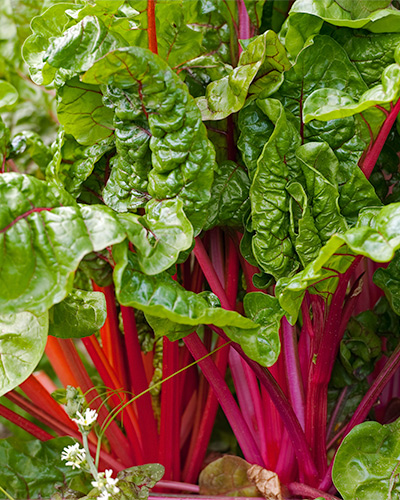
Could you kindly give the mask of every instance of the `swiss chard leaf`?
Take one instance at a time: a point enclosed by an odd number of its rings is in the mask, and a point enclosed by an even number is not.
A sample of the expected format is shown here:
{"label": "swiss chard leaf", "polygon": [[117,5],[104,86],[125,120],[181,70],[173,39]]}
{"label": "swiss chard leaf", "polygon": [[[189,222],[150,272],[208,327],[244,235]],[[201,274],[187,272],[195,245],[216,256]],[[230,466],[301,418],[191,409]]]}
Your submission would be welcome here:
{"label": "swiss chard leaf", "polygon": [[332,478],[334,483],[344,500],[352,500],[356,498],[360,500],[365,500],[373,498],[377,500],[396,499],[400,498],[400,494],[397,471],[400,451],[399,445],[400,419],[390,424],[381,426],[378,422],[366,422],[355,427],[344,439],[336,455],[332,472]]}
{"label": "swiss chard leaf", "polygon": [[359,222],[356,227],[348,230],[342,234],[334,234],[321,249],[317,258],[302,271],[291,278],[281,278],[276,285],[276,295],[279,300],[281,307],[285,310],[292,321],[296,321],[304,292],[308,289],[313,293],[321,294],[328,300],[330,295],[337,285],[338,275],[345,272],[357,254],[366,256],[377,262],[386,262],[392,259],[396,250],[400,247],[399,227],[400,221],[400,204],[396,203],[373,211],[368,209],[360,213]]}
{"label": "swiss chard leaf", "polygon": [[49,335],[61,338],[79,338],[88,336],[98,332],[105,322],[107,314],[105,298],[101,292],[96,292],[73,289],[69,295],[61,302],[53,306],[49,311]]}
{"label": "swiss chard leaf", "polygon": [[64,447],[74,444],[74,440],[69,437],[60,437],[46,441],[33,440],[27,441],[12,437],[6,439],[2,439],[0,443],[0,482],[5,488],[8,494],[16,498],[34,498],[38,497],[49,498],[53,493],[55,483],[67,484],[74,478],[83,473],[80,469],[74,469],[60,460],[60,456]]}
{"label": "swiss chard leaf", "polygon": [[339,3],[328,0],[298,0],[293,6],[291,10],[290,15],[297,13],[306,13],[320,18],[333,25],[354,28],[364,28],[376,33],[385,32],[400,32],[400,11],[390,7],[391,2],[387,0],[360,0],[356,2],[349,0],[344,0]]}
{"label": "swiss chard leaf", "polygon": [[148,194],[157,199],[161,199],[177,197],[183,201],[185,211],[197,234],[204,223],[214,172],[215,152],[207,137],[205,126],[201,122],[200,112],[186,87],[165,62],[148,50],[134,47],[111,52],[94,64],[82,77],[83,81],[90,84],[102,83],[107,85],[111,94],[114,87],[126,90],[136,96],[128,117],[139,112],[147,116],[151,135],[150,148],[152,152],[152,169],[148,175]]}
{"label": "swiss chard leaf", "polygon": [[[126,252],[124,245],[116,245],[113,250],[113,254],[116,264],[114,271],[114,279],[118,301],[122,304],[144,311],[148,320],[156,335],[165,335],[173,341],[181,338],[192,332],[198,326],[202,324],[212,324],[223,329],[231,339],[241,344],[247,355],[265,366],[273,364],[278,356],[280,345],[276,338],[274,329],[279,322],[278,318],[280,309],[278,304],[274,298],[270,297],[271,301],[263,305],[265,317],[260,313],[262,320],[261,327],[253,321],[233,311],[222,309],[216,296],[208,291],[198,294],[187,291],[168,275],[148,276],[138,270],[138,264],[136,255]],[[273,312],[272,320],[269,314]]]}
{"label": "swiss chard leaf", "polygon": [[[152,273],[162,272],[174,263],[180,252],[190,247],[192,240],[191,227],[184,214],[179,200],[150,203],[148,213],[142,218],[133,214],[119,216],[106,206],[78,206],[67,193],[53,185],[49,185],[32,177],[15,174],[5,174],[0,177],[0,195],[2,210],[0,214],[0,232],[2,244],[0,279],[3,285],[0,292],[0,306],[5,313],[23,310],[42,312],[64,299],[71,289],[75,270],[83,258],[90,253],[100,251],[129,237],[136,244],[141,267]],[[175,230],[165,229],[170,223]]]}
{"label": "swiss chard leaf", "polygon": [[197,102],[202,114],[203,120],[220,120],[241,109],[245,102],[248,91],[258,94],[263,91],[264,98],[276,91],[282,83],[283,79],[282,73],[290,67],[285,51],[274,31],[268,31],[253,40],[240,57],[238,66],[227,76],[208,85],[205,98],[199,98]]}
{"label": "swiss chard leaf", "polygon": [[43,354],[46,343],[48,330],[48,312],[38,315],[27,312],[12,314],[0,314],[0,347],[1,353],[0,376],[0,396],[13,389],[29,377],[38,364]]}

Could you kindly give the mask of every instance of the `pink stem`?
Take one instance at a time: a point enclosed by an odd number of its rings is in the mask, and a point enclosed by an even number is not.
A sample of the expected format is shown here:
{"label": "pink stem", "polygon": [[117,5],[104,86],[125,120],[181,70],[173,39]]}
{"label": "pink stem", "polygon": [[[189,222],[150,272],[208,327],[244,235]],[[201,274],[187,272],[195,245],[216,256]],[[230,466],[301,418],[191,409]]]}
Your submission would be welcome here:
{"label": "pink stem", "polygon": [[363,172],[367,179],[369,178],[377,161],[383,147],[400,110],[400,98],[396,104],[390,112],[382,127],[379,132],[377,137],[372,147],[366,156],[361,166]]}

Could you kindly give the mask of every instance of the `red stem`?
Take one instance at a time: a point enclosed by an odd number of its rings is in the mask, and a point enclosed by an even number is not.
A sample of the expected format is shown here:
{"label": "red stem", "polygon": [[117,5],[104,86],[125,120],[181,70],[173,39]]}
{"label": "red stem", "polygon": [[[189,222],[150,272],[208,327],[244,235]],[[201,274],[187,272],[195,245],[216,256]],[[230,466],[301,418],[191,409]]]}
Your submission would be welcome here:
{"label": "red stem", "polygon": [[[363,398],[357,409],[354,413],[350,421],[347,425],[343,433],[345,436],[357,425],[363,422],[372,408],[377,399],[386,385],[391,379],[400,365],[400,343],[398,345],[386,363],[376,379]],[[325,475],[323,480],[320,485],[320,488],[329,489],[332,484],[331,473],[334,460],[333,459]]]}
{"label": "red stem", "polygon": [[[88,402],[99,414],[98,421],[101,426],[106,419],[110,417],[109,413],[103,404],[81,360],[71,339],[57,339],[63,349],[64,353],[69,364],[75,371],[78,383],[82,391],[86,394],[86,398]],[[112,450],[121,460],[126,467],[130,466],[136,458],[133,449],[127,439],[122,432],[115,421],[112,421],[105,434],[110,443]]]}
{"label": "red stem", "polygon": [[316,498],[321,497],[327,500],[341,500],[337,497],[332,495],[318,489],[313,488],[304,484],[293,482],[288,485],[288,488],[291,493],[297,496],[297,495],[309,498]]}
{"label": "red stem", "polygon": [[372,147],[366,156],[361,166],[362,171],[368,180],[372,172],[387,138],[400,110],[400,98],[390,112],[378,134],[378,135]]}
{"label": "red stem", "polygon": [[43,441],[52,440],[54,436],[50,434],[25,418],[16,413],[5,406],[0,404],[0,415],[27,432],[37,439]]}
{"label": "red stem", "polygon": [[[134,394],[140,394],[148,388],[148,384],[141,350],[139,342],[134,310],[129,307],[121,306],[121,310],[125,334],[125,343],[131,382]],[[140,427],[143,446],[143,457],[146,462],[156,462],[158,458],[159,441],[158,436],[157,424],[153,413],[151,397],[150,393],[146,393],[136,401],[136,406],[138,414],[138,422]]]}
{"label": "red stem", "polygon": [[[179,481],[180,477],[180,437],[179,433],[180,427],[180,405],[181,395],[179,389],[180,376],[176,376],[169,380],[163,383],[161,395],[160,441],[160,447],[159,460],[165,468],[164,479],[173,480]],[[172,342],[164,336],[163,341],[163,380],[179,370],[179,349],[178,342]]]}
{"label": "red stem", "polygon": [[[263,465],[263,460],[256,444],[246,422],[225,381],[218,369],[210,357],[208,357],[198,362],[200,367],[215,393],[235,435],[245,457],[249,462]],[[208,353],[200,339],[196,333],[193,333],[183,340],[196,361],[208,354]]]}
{"label": "red stem", "polygon": [[[107,387],[114,391],[123,391],[121,385],[107,359],[101,349],[95,336],[84,338],[81,339],[99,374]],[[133,409],[132,405],[128,405],[119,415],[124,425],[125,430],[134,450],[137,464],[141,464],[145,463],[143,456],[143,448],[140,439],[140,430],[136,415]],[[116,408],[128,401],[126,396],[123,392],[118,394],[111,394],[111,401]],[[123,397],[120,398],[119,394]]]}
{"label": "red stem", "polygon": [[149,50],[155,54],[158,54],[158,48],[156,30],[155,7],[156,0],[147,0],[147,10],[148,32],[148,44]]}

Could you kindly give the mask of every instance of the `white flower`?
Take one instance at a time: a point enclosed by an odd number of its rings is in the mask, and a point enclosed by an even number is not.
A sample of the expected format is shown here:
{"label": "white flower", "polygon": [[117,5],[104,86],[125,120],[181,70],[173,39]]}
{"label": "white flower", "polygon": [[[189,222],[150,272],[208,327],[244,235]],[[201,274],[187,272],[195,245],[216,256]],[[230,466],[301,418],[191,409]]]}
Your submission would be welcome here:
{"label": "white flower", "polygon": [[81,427],[86,430],[89,430],[94,422],[97,420],[98,415],[96,411],[92,409],[88,408],[85,411],[84,415],[82,415],[78,410],[76,413],[77,418],[72,418],[73,421],[77,423],[77,425]]}
{"label": "white flower", "polygon": [[102,492],[98,499],[99,500],[108,500],[111,495],[119,492],[120,490],[116,485],[119,480],[111,477],[113,472],[112,469],[106,469],[105,471],[98,474],[97,480],[92,482],[91,484]]}
{"label": "white flower", "polygon": [[86,454],[84,449],[79,447],[79,443],[68,446],[64,448],[61,454],[61,460],[67,460],[66,465],[68,466],[72,466],[73,469],[80,468],[81,464],[86,460]]}

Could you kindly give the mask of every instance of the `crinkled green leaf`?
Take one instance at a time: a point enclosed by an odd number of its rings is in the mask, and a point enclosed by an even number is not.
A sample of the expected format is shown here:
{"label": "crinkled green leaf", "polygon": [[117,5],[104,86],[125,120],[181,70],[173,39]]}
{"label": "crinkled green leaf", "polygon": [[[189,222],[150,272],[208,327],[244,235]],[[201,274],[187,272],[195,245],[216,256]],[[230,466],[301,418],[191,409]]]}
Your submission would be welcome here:
{"label": "crinkled green leaf", "polygon": [[0,396],[15,388],[27,378],[29,377],[38,364],[43,354],[46,343],[48,330],[48,316],[47,312],[37,315],[27,312],[22,312],[14,314],[0,314],[0,350],[1,354],[0,373]]}
{"label": "crinkled green leaf", "polygon": [[111,35],[108,31],[102,20],[95,16],[86,16],[78,23],[72,26],[65,31],[61,37],[53,38],[48,48],[44,57],[44,62],[56,68],[60,68],[68,70],[75,74],[83,72],[90,68],[95,61],[117,47],[124,45],[124,41],[114,35]]}
{"label": "crinkled green leaf", "polygon": [[[114,271],[114,279],[118,301],[122,304],[144,311],[148,320],[156,335],[166,335],[172,340],[176,340],[185,336],[192,332],[196,326],[203,324],[211,324],[223,328],[229,337],[241,344],[247,355],[261,364],[266,365],[271,362],[272,358],[276,359],[277,354],[273,349],[278,349],[267,325],[267,333],[261,328],[261,337],[259,338],[260,327],[250,319],[242,316],[236,312],[222,309],[216,296],[210,292],[199,294],[187,291],[167,274],[155,276],[148,276],[139,271],[137,257],[131,251],[128,255],[123,245],[116,245],[113,250],[113,254],[116,264]],[[275,306],[268,304],[270,308],[276,307],[277,302]]]}
{"label": "crinkled green leaf", "polygon": [[25,60],[29,67],[30,74],[33,81],[39,85],[48,85],[53,81],[57,70],[45,62],[46,52],[51,42],[52,38],[61,36],[64,30],[71,22],[70,13],[80,8],[80,6],[70,3],[57,3],[46,10],[43,14],[32,19],[31,24],[31,29],[33,33],[24,43],[22,51]]}
{"label": "crinkled green leaf", "polygon": [[267,88],[269,91],[268,95],[277,90],[282,82],[282,73],[290,67],[284,47],[280,43],[276,34],[272,31],[267,31],[252,41],[240,57],[238,66],[227,76],[208,85],[205,98],[197,98],[197,103],[202,113],[203,120],[220,120],[239,110],[243,107],[249,88],[251,93],[259,93]]}
{"label": "crinkled green leaf", "polygon": [[[129,237],[138,245],[137,249],[141,267],[155,273],[162,272],[173,264],[181,251],[190,247],[192,240],[190,224],[183,214],[179,200],[150,204],[148,213],[141,219],[146,226],[144,231],[137,215],[124,215],[120,221],[117,214],[105,206],[78,206],[65,192],[32,177],[15,174],[5,174],[0,177],[0,197],[2,209],[0,213],[0,232],[2,244],[0,279],[2,284],[0,288],[0,306],[3,313],[27,310],[34,312],[42,312],[64,299],[72,285],[74,272],[83,258],[93,252],[98,252]],[[140,227],[136,235],[131,235],[131,226]],[[176,225],[173,231],[169,229],[169,223]]]}
{"label": "crinkled green leaf", "polygon": [[82,146],[71,136],[65,136],[64,131],[60,130],[60,135],[53,158],[46,171],[46,180],[56,183],[59,187],[63,187],[75,198],[79,196],[82,190],[82,185],[92,172],[96,164],[104,154],[109,153],[110,158],[112,154],[111,150],[114,148],[114,138],[110,137],[99,141],[89,146]]}
{"label": "crinkled green leaf", "polygon": [[50,148],[45,145],[39,135],[32,131],[24,131],[14,136],[11,141],[10,158],[17,157],[21,155],[28,155],[40,168],[44,172],[52,157]]}
{"label": "crinkled green leaf", "polygon": [[190,248],[193,240],[193,229],[184,212],[182,201],[177,199],[163,201],[151,200],[146,206],[146,212],[144,216],[136,219],[131,215],[119,214],[119,220],[125,227],[129,240],[134,244],[138,261],[139,269],[147,274],[152,275],[158,274],[168,268],[177,260],[180,253]]}
{"label": "crinkled green leaf", "polygon": [[[152,153],[152,169],[148,176],[148,193],[152,198],[161,199],[177,197],[183,201],[185,211],[197,234],[204,223],[213,177],[215,152],[207,137],[205,128],[201,121],[200,113],[193,99],[188,93],[187,88],[164,61],[146,49],[132,47],[111,52],[94,64],[82,77],[83,81],[89,83],[106,83],[111,94],[114,88],[127,90],[135,98],[128,113],[128,119],[135,115],[147,115],[151,135],[150,146]],[[118,106],[115,111],[118,118]]]}
{"label": "crinkled green leaf", "polygon": [[214,180],[212,188],[208,219],[204,227],[205,231],[215,226],[225,226],[242,227],[244,214],[248,208],[249,202],[249,194],[250,182],[247,173],[238,165],[233,162],[226,162],[219,166],[219,171]]}
{"label": "crinkled green leaf", "polygon": [[[157,276],[149,276],[142,273],[139,269],[137,257],[130,252],[127,254],[123,245],[114,246],[113,254],[116,262],[114,273],[114,278],[118,300],[121,304],[137,308],[148,314],[169,320],[179,324],[194,326],[202,324],[213,324],[220,327],[224,327],[228,324],[234,324],[242,328],[254,328],[255,324],[250,320],[233,311],[224,310],[218,307],[211,307],[209,301],[202,296],[186,290],[169,276],[165,274]],[[214,295],[210,294],[215,306],[219,301]]]}
{"label": "crinkled green leaf", "polygon": [[229,328],[228,334],[232,339],[241,344],[244,350],[248,352],[256,352],[258,358],[263,360],[263,366],[271,366],[275,363],[279,356],[281,347],[279,334],[281,317],[282,318],[285,311],[282,310],[276,297],[259,292],[247,293],[244,298],[244,308],[247,316],[260,326],[255,336],[248,338],[248,345],[245,338],[241,340],[240,331],[236,337],[233,332],[234,328]]}
{"label": "crinkled green leaf", "polygon": [[359,381],[366,380],[367,376],[373,372],[377,359],[381,356],[382,346],[381,338],[375,333],[377,316],[371,311],[366,311],[355,318],[351,318],[349,322],[344,336],[340,344],[340,361],[342,365],[353,380]]}
{"label": "crinkled green leaf", "polygon": [[111,136],[114,132],[113,117],[113,111],[103,104],[103,96],[98,86],[82,83],[77,77],[70,80],[57,91],[57,112],[59,121],[64,127],[66,133],[72,135],[80,145],[92,145]]}
{"label": "crinkled green leaf", "polygon": [[49,312],[49,335],[61,338],[79,338],[88,336],[98,332],[105,322],[107,315],[105,297],[103,293],[73,289],[63,301],[53,306]]}
{"label": "crinkled green leaf", "polygon": [[366,256],[377,262],[386,262],[392,259],[396,250],[400,247],[400,203],[395,203],[376,210],[366,209],[365,213],[361,212],[357,226],[341,234],[336,234],[332,236],[326,245],[322,247],[317,258],[302,271],[291,278],[283,278],[278,281],[275,290],[281,306],[286,312],[292,321],[296,321],[302,300],[307,289],[312,293],[318,293],[328,299],[330,294],[335,290],[337,284],[338,276],[346,271],[353,260],[356,254]]}
{"label": "crinkled green leaf", "polygon": [[333,25],[354,28],[364,28],[376,33],[385,32],[400,32],[400,12],[394,8],[390,8],[391,0],[343,0],[339,2],[328,0],[297,0],[290,11],[290,15],[297,13],[305,13],[314,15]]}
{"label": "crinkled green leaf", "polygon": [[323,20],[315,16],[307,14],[299,14],[293,13],[285,21],[279,34],[281,42],[283,43],[291,60],[295,61],[296,58],[301,51],[307,46],[313,43],[312,41],[315,35],[319,33],[323,24]]}
{"label": "crinkled green leaf", "polygon": [[393,310],[400,316],[400,253],[396,252],[395,256],[387,268],[380,268],[375,271],[373,278],[374,283],[383,290]]}
{"label": "crinkled green leaf", "polygon": [[256,99],[249,99],[239,113],[238,125],[240,130],[240,135],[237,144],[239,150],[241,151],[243,160],[248,170],[250,179],[252,179],[257,167],[257,162],[262,152],[264,145],[269,139],[273,131],[274,127],[272,122],[260,108]]}
{"label": "crinkled green leaf", "polygon": [[377,422],[365,422],[355,427],[344,439],[336,455],[332,472],[332,478],[334,483],[344,500],[352,500],[356,498],[360,500],[385,500],[389,499],[396,500],[400,499],[400,492],[397,469],[399,465],[400,449],[400,419],[391,424],[382,425]]}
{"label": "crinkled green leaf", "polygon": [[11,106],[17,102],[18,98],[18,93],[14,86],[8,82],[4,80],[0,80],[0,108]]}
{"label": "crinkled green leaf", "polygon": [[382,83],[368,90],[362,94],[358,102],[356,102],[344,91],[336,89],[328,88],[319,89],[313,92],[304,102],[304,122],[306,123],[314,119],[318,119],[324,121],[351,116],[355,114],[361,113],[377,104],[384,104],[396,100],[400,93],[400,65],[396,64],[392,64],[383,70],[382,77]]}
{"label": "crinkled green leaf", "polygon": [[252,228],[255,232],[252,242],[252,250],[261,270],[278,278],[284,275],[288,275],[298,267],[292,243],[289,237],[289,196],[285,189],[289,176],[289,166],[295,162],[295,152],[300,143],[300,138],[292,123],[288,121],[282,104],[274,99],[266,99],[262,101],[264,114],[275,124],[275,129],[266,144],[258,161],[256,170],[250,190],[250,195],[252,214]]}
{"label": "crinkled green leaf", "polygon": [[348,55],[353,64],[355,65],[366,84],[370,87],[381,82],[381,77],[383,69],[395,62],[394,54],[396,48],[400,42],[400,34],[394,33],[373,33],[363,30],[356,30],[344,28],[333,32],[332,37],[341,45]]}
{"label": "crinkled green leaf", "polygon": [[15,498],[49,498],[54,491],[54,484],[67,482],[83,473],[79,470],[66,465],[60,458],[63,448],[69,445],[73,445],[75,441],[69,437],[58,437],[48,441],[32,440],[27,441],[13,437],[0,440],[0,483],[7,492]]}
{"label": "crinkled green leaf", "polygon": [[338,160],[329,146],[325,143],[317,143],[311,142],[301,146],[297,149],[296,154],[304,174],[307,189],[307,193],[311,201],[311,213],[320,239],[323,245],[334,233],[346,231],[347,227],[344,217],[340,213],[338,200],[339,196],[337,184]]}
{"label": "crinkled green leaf", "polygon": [[303,266],[304,267],[316,258],[322,245],[321,241],[308,200],[307,195],[302,184],[296,181],[291,181],[286,188],[291,197],[289,202],[290,222],[290,235],[294,245],[297,254]]}

